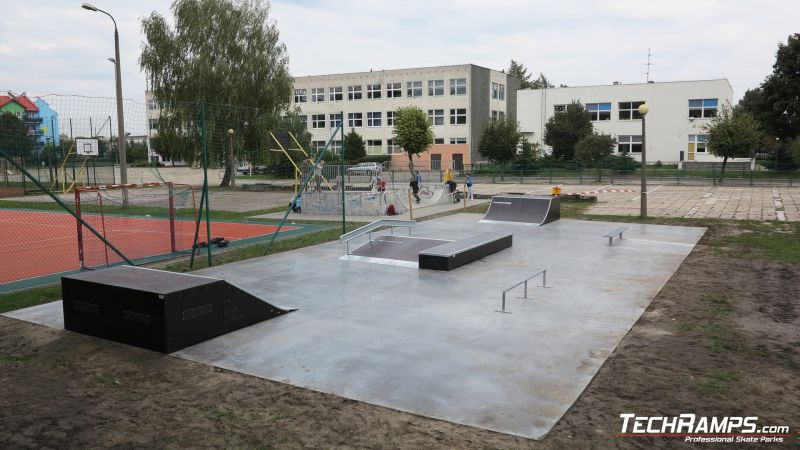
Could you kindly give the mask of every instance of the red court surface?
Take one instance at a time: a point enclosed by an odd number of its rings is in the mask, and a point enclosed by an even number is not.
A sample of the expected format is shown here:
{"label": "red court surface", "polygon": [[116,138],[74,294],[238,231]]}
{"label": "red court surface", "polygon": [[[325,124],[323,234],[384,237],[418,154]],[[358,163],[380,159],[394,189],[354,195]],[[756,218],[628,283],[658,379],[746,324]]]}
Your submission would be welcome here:
{"label": "red court surface", "polygon": [[[0,235],[4,238],[0,248],[0,284],[79,269],[78,241],[76,219],[67,213],[14,210],[0,210]],[[100,220],[99,216],[83,216],[88,223],[100,232],[130,260],[172,253],[169,220],[162,218],[107,216]],[[277,230],[277,226],[255,223],[211,222],[211,238],[219,236],[232,241],[271,235]],[[85,265],[90,267],[123,261],[111,250],[106,248],[99,239],[83,227]],[[177,220],[175,224],[175,251],[184,251],[191,248],[195,225],[193,221]],[[199,241],[207,241],[205,223],[202,222]],[[282,227],[281,232],[293,230],[297,227]]]}

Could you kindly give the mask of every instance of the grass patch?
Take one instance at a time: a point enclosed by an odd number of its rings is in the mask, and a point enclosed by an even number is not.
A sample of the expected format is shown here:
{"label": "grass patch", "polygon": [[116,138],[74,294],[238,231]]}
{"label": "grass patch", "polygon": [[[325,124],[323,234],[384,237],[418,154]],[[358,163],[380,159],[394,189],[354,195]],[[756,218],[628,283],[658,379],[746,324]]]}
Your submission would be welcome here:
{"label": "grass patch", "polygon": [[47,303],[61,299],[61,287],[58,283],[57,285],[44,286],[25,290],[8,293],[0,296],[0,313],[11,311],[41,304]]}
{"label": "grass patch", "polygon": [[727,313],[731,311],[731,305],[730,301],[726,295],[722,294],[705,294],[701,299],[710,304],[710,312],[712,316],[719,316]]}
{"label": "grass patch", "polygon": [[6,354],[0,354],[0,363],[11,363],[22,364],[30,360],[31,356],[26,355]]}
{"label": "grass patch", "polygon": [[738,376],[732,372],[724,370],[718,370],[709,376],[696,379],[693,384],[694,389],[703,394],[718,394],[726,392],[731,389],[733,384],[738,381]]}
{"label": "grass patch", "polygon": [[714,242],[715,248],[724,252],[734,253],[739,257],[747,257],[757,259],[766,259],[794,263],[800,263],[800,223],[752,222],[741,224],[742,234],[725,236],[718,239]]}
{"label": "grass patch", "polygon": [[[339,238],[341,234],[341,228],[335,227],[294,237],[275,240],[270,254],[279,253],[335,240]],[[263,256],[263,253],[266,248],[266,244],[262,244],[249,246],[236,249],[215,255],[212,262],[215,266]],[[185,260],[168,265],[163,269],[176,272],[189,272],[189,259]],[[208,267],[207,260],[204,253],[195,257],[195,267],[191,270],[197,270]],[[346,230],[350,231],[362,225],[350,223],[346,225]]]}

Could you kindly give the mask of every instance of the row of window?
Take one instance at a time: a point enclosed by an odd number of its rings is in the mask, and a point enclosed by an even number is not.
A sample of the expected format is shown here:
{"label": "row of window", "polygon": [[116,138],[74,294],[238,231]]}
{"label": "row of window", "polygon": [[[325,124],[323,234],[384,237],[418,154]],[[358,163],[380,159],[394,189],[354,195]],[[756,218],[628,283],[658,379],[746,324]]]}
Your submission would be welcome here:
{"label": "row of window", "polygon": [[[385,92],[386,98],[399,98],[403,96],[402,82],[393,82],[395,83],[356,85],[347,86],[347,100],[352,101],[365,99],[381,99]],[[466,78],[449,79],[449,95],[467,95],[467,83]],[[427,85],[428,96],[445,96],[445,80],[441,80],[428,80]],[[406,85],[406,97],[414,98],[423,96],[423,81],[408,81]],[[344,97],[343,86],[327,88],[328,99],[332,102],[342,101]],[[324,102],[326,98],[326,88],[320,87],[318,88],[311,88],[310,101],[316,103]],[[294,92],[294,103],[306,103],[309,97],[307,88],[296,88]],[[492,96],[501,100],[505,99],[505,85],[492,83]]]}
{"label": "row of window", "polygon": [[[311,114],[311,129],[336,128],[342,123],[342,113],[333,113],[327,114],[321,113],[319,114]],[[389,127],[393,126],[394,111],[387,111],[384,117],[383,112],[366,112],[366,126],[370,128],[383,127],[385,118],[385,125]],[[467,121],[467,112],[466,108],[453,108],[449,110],[449,121],[450,125],[466,125]],[[364,126],[365,118],[365,114],[360,112],[347,113],[347,128],[359,128]],[[433,125],[437,126],[445,124],[445,109],[429,109],[427,113]],[[303,119],[307,116],[299,116]]]}
{"label": "row of window", "polygon": [[[619,135],[617,138],[618,145],[616,150],[621,153],[642,153],[642,135]],[[688,144],[689,152],[706,153],[706,139],[707,135],[697,134],[698,135],[690,134],[688,137]]]}
{"label": "row of window", "polygon": [[[688,102],[689,108],[688,110],[690,118],[712,118],[717,116],[718,99],[690,99]],[[587,103],[584,105],[587,114],[592,121],[600,121],[611,120],[612,103]],[[639,106],[645,103],[644,101],[634,101],[630,102],[618,102],[618,120],[638,120],[642,118],[638,111]],[[567,104],[554,105],[554,113],[559,113],[566,112]]]}
{"label": "row of window", "polygon": [[[394,143],[393,139],[386,139],[386,151],[384,151],[383,143],[383,139],[367,139],[365,146],[367,155],[397,154],[402,153],[402,149]],[[311,141],[312,149],[316,152],[323,150],[327,141],[318,140],[320,141]],[[329,149],[336,155],[341,149],[341,140],[333,140]],[[449,138],[449,144],[467,144],[467,138]],[[445,138],[434,138],[434,144],[445,144]]]}

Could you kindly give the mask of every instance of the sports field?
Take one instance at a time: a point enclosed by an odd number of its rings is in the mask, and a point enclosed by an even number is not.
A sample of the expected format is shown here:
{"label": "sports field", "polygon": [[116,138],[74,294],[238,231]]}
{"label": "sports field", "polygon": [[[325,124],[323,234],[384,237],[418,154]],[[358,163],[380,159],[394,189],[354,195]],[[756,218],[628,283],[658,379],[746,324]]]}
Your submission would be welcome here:
{"label": "sports field", "polygon": [[[0,248],[0,259],[4,265],[0,272],[0,286],[7,283],[80,269],[77,221],[70,214],[46,211],[0,210],[0,232],[7,240]],[[104,235],[127,257],[132,260],[172,255],[176,252],[185,252],[191,248],[196,224],[190,220],[175,220],[173,241],[169,219],[156,217],[135,217],[116,215],[106,216],[101,219],[83,216],[96,230]],[[222,237],[234,244],[272,236],[278,228],[274,225],[268,224],[214,221],[211,225],[211,237]],[[108,248],[84,226],[83,229],[85,265],[90,267],[121,262],[121,258]],[[199,241],[207,241],[206,224],[202,222]],[[280,234],[295,231],[299,227],[283,227]]]}

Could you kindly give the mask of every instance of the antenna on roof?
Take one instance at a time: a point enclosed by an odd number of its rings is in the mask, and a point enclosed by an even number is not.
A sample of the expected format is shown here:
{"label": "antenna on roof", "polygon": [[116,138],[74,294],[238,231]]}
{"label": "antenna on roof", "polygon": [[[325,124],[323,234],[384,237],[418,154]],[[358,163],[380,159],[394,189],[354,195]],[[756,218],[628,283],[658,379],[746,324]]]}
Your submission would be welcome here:
{"label": "antenna on roof", "polygon": [[648,50],[647,63],[641,65],[645,65],[647,68],[646,67],[646,71],[647,72],[641,73],[646,75],[646,82],[650,84],[650,66],[652,66],[656,64],[651,62],[651,50],[649,47]]}

